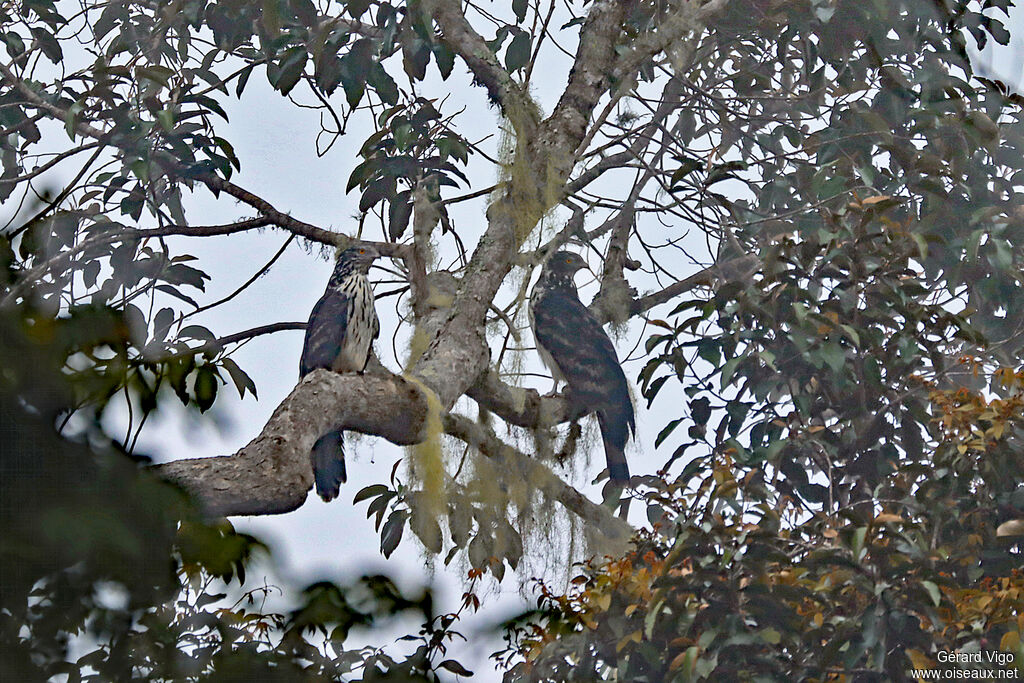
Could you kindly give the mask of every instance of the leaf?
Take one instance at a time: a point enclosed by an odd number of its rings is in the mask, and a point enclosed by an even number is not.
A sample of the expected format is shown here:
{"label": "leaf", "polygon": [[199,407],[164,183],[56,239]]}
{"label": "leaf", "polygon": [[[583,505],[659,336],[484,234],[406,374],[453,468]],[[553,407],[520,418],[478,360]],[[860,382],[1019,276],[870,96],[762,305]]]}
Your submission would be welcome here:
{"label": "leaf", "polygon": [[288,3],[295,15],[304,26],[308,27],[312,27],[315,23],[317,19],[317,9],[311,0],[289,0]]}
{"label": "leaf", "polygon": [[411,515],[410,522],[410,527],[417,537],[423,544],[427,550],[434,554],[440,553],[442,549],[442,535],[440,527],[436,519],[432,516],[418,509],[414,509]]}
{"label": "leaf", "polygon": [[256,64],[254,63],[244,68],[239,75],[235,90],[236,97],[240,98]]}
{"label": "leaf", "polygon": [[531,44],[531,37],[527,32],[520,30],[516,30],[515,34],[506,51],[505,56],[505,64],[507,69],[512,72],[522,68],[526,65],[530,58]]}
{"label": "leaf", "polygon": [[175,297],[193,306],[198,307],[198,303],[192,298],[180,292],[177,288],[170,285],[162,284],[156,286],[155,289]]}
{"label": "leaf", "polygon": [[666,438],[674,431],[677,426],[683,422],[683,418],[678,418],[669,422],[667,426],[660,431],[655,440],[655,448],[659,447]]}
{"label": "leaf", "polygon": [[399,96],[398,86],[393,79],[379,62],[374,62],[369,71],[367,82],[376,91],[378,95],[385,104],[392,105],[397,103]]}
{"label": "leaf", "polygon": [[249,390],[254,398],[258,398],[255,382],[239,367],[235,361],[226,357],[221,359],[221,365],[226,369],[230,376],[239,393],[240,398],[244,398],[245,390]]}
{"label": "leaf", "polygon": [[75,130],[78,123],[78,117],[85,107],[81,102],[77,101],[68,107],[65,118],[65,130],[70,139],[74,142],[75,136]]}
{"label": "leaf", "polygon": [[689,407],[691,415],[691,419],[697,424],[706,425],[711,415],[710,400],[706,397],[702,397],[694,400],[689,403]]}
{"label": "leaf", "polygon": [[833,372],[838,374],[843,369],[846,359],[844,349],[834,340],[824,346],[819,352],[820,356]]}
{"label": "leaf", "polygon": [[473,672],[468,670],[457,661],[449,659],[441,662],[438,666],[447,670],[457,675],[468,677],[473,676]]}
{"label": "leaf", "polygon": [[173,132],[175,119],[173,110],[168,109],[164,109],[156,112],[156,118],[165,132]]}
{"label": "leaf", "polygon": [[347,12],[355,19],[359,19],[368,9],[370,4],[370,0],[344,0],[344,4]]}
{"label": "leaf", "polygon": [[404,59],[404,69],[407,75],[414,81],[423,81],[432,51],[429,44],[424,41],[415,33],[409,32],[402,42],[402,51]]}
{"label": "leaf", "polygon": [[217,376],[212,366],[208,365],[204,365],[197,368],[194,389],[195,401],[201,412],[204,412],[214,405],[218,389]]}
{"label": "leaf", "polygon": [[381,553],[388,559],[400,543],[404,530],[407,513],[403,511],[397,510],[391,513],[381,532]]}
{"label": "leaf", "polygon": [[341,82],[346,95],[346,99],[350,107],[356,107],[364,94],[367,77],[370,71],[371,67],[374,44],[370,39],[363,38],[354,43],[347,54],[341,57]]}
{"label": "leaf", "polygon": [[82,274],[84,283],[87,288],[91,288],[95,286],[98,275],[101,267],[99,261],[94,260],[87,263],[82,269]]}
{"label": "leaf", "polygon": [[515,14],[518,23],[522,23],[525,19],[528,8],[528,0],[512,0],[511,4],[513,13]]}
{"label": "leaf", "polygon": [[878,196],[868,197],[860,202],[862,206],[870,206],[884,202],[892,199],[892,197],[885,195],[880,195]]}
{"label": "leaf", "polygon": [[126,6],[120,3],[111,3],[106,6],[93,26],[93,30],[97,40],[101,39],[107,35],[116,25],[128,19],[128,12]]}
{"label": "leaf", "polygon": [[32,27],[30,30],[43,53],[52,63],[57,64],[61,62],[63,58],[63,54],[60,46],[55,36],[45,29],[41,27]]}
{"label": "leaf", "polygon": [[405,232],[408,226],[413,206],[411,200],[411,190],[406,190],[398,193],[390,202],[389,209],[389,222],[388,233],[390,241],[398,241]]}
{"label": "leaf", "polygon": [[723,390],[729,385],[740,363],[744,360],[744,356],[738,356],[728,360],[722,367],[720,385]]}
{"label": "leaf", "polygon": [[431,45],[431,48],[434,54],[436,63],[443,80],[447,80],[454,68],[454,52],[442,42],[438,42]]}
{"label": "leaf", "polygon": [[886,523],[899,523],[903,522],[903,518],[899,515],[890,513],[881,513],[874,518],[874,522],[879,524]]}
{"label": "leaf", "polygon": [[295,86],[303,74],[308,58],[308,54],[305,47],[294,47],[284,52],[275,69],[268,68],[267,72],[270,83],[283,95],[287,95]]}
{"label": "leaf", "polygon": [[939,588],[933,581],[924,580],[920,583],[928,593],[931,598],[934,605],[939,606],[941,599],[941,594]]}
{"label": "leaf", "polygon": [[358,492],[357,492],[353,499],[353,504],[356,504],[370,498],[376,497],[388,491],[389,490],[387,486],[382,484],[375,484],[365,487]]}
{"label": "leaf", "polygon": [[216,340],[215,336],[210,330],[203,326],[197,325],[190,325],[181,329],[178,334],[179,338],[183,337],[197,339],[210,342]]}

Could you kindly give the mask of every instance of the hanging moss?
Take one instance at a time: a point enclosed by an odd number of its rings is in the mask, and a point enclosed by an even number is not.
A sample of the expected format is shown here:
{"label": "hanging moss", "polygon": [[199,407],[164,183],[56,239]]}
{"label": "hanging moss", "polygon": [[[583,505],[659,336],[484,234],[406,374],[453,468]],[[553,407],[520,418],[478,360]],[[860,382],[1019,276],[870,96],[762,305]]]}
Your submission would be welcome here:
{"label": "hanging moss", "polygon": [[[444,451],[441,442],[443,431],[441,420],[441,405],[436,395],[431,389],[414,377],[406,375],[406,379],[417,385],[426,399],[428,409],[425,422],[425,438],[420,442],[407,448],[407,470],[411,485],[419,489],[416,514],[435,522],[446,517],[448,503]],[[427,538],[414,525],[414,530],[428,549],[439,549],[441,539]]]}
{"label": "hanging moss", "polygon": [[[507,120],[501,127],[502,135],[498,150],[499,168],[499,178],[488,213],[505,213],[514,226],[517,248],[523,244],[548,212],[558,205],[562,198],[566,180],[572,166],[571,158],[552,158],[550,150],[544,150],[542,157],[530,146],[530,140],[518,135]],[[531,110],[526,112],[512,112],[521,120],[529,120],[535,124],[529,127],[533,132],[541,118],[540,109],[531,101]]]}

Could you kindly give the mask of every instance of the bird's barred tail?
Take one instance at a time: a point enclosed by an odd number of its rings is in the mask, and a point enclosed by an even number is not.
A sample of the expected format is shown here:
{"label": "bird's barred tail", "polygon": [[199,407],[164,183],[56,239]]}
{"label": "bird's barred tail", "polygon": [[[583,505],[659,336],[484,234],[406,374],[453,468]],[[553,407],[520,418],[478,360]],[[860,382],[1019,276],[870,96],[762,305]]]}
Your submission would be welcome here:
{"label": "bird's barred tail", "polygon": [[341,431],[333,431],[319,438],[314,445],[311,451],[311,460],[315,483],[315,487],[318,494],[324,501],[330,501],[339,495],[341,484],[347,480],[347,476],[343,448],[343,436]]}
{"label": "bird's barred tail", "polygon": [[610,480],[618,484],[624,484],[628,482],[630,476],[623,450],[606,441],[604,444]]}
{"label": "bird's barred tail", "polygon": [[625,445],[628,435],[628,427],[624,420],[609,419],[604,415],[598,412],[598,420],[602,435],[607,463],[607,467],[611,481],[623,485],[627,483],[630,477],[629,471],[624,452]]}

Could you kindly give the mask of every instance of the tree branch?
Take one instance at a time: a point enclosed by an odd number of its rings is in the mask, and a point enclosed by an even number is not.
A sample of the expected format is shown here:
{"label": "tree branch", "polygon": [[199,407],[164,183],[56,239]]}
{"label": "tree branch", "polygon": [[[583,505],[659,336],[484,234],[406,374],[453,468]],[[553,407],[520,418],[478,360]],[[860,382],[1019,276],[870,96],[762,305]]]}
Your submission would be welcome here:
{"label": "tree branch", "polygon": [[536,140],[531,141],[532,152],[531,156],[548,159],[558,165],[554,170],[562,179],[568,177],[575,162],[577,149],[586,136],[587,126],[594,109],[610,84],[611,68],[615,59],[615,46],[622,33],[621,29],[627,3],[622,0],[603,0],[593,4],[582,27],[577,52],[568,83],[551,115],[543,121]]}
{"label": "tree branch", "polygon": [[296,330],[305,330],[308,324],[304,322],[279,322],[260,326],[208,341],[199,346],[156,357],[151,360],[164,361],[175,358],[203,353],[208,351],[215,352],[230,344],[246,341],[256,337],[281,331]]}
{"label": "tree branch", "polygon": [[524,479],[533,482],[541,482],[539,486],[548,496],[579,517],[592,528],[599,531],[610,540],[626,541],[634,530],[629,524],[614,515],[610,509],[594,503],[563,481],[542,464],[506,444],[483,425],[457,414],[446,414],[442,420],[445,432],[467,443],[498,464],[503,470],[521,472]]}
{"label": "tree branch", "polygon": [[216,193],[223,192],[256,209],[261,215],[277,226],[300,237],[319,243],[343,247],[359,244],[371,245],[384,256],[407,259],[409,255],[409,248],[404,245],[388,242],[376,242],[353,239],[344,234],[323,229],[295,218],[278,210],[264,199],[212,173],[207,173],[197,178]]}
{"label": "tree branch", "polygon": [[433,17],[441,31],[443,41],[451,50],[462,58],[478,81],[487,89],[489,97],[501,107],[503,112],[520,136],[529,135],[536,127],[536,106],[511,77],[481,36],[475,30],[466,18],[457,0],[429,0],[423,3]]}
{"label": "tree branch", "polygon": [[302,505],[313,483],[309,454],[315,440],[322,434],[338,429],[376,435],[402,446],[421,441],[427,410],[426,400],[415,385],[396,375],[342,374],[316,369],[304,378],[278,407],[260,434],[241,450],[230,456],[179,460],[154,467],[156,475],[180,486],[193,496],[204,511],[212,516],[277,514],[288,512]]}
{"label": "tree branch", "polygon": [[570,413],[570,401],[562,395],[550,396],[542,396],[535,390],[511,386],[502,381],[494,369],[488,368],[467,391],[467,395],[488,411],[497,415],[506,423],[530,429],[542,426],[549,426],[562,423],[578,417]]}

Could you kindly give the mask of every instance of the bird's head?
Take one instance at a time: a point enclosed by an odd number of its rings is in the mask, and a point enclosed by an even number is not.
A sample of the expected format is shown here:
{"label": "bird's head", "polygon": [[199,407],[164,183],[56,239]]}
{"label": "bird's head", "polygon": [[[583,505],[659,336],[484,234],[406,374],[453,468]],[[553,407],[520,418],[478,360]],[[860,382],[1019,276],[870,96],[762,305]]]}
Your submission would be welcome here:
{"label": "bird's head", "polygon": [[372,246],[364,244],[350,247],[341,252],[338,258],[337,269],[341,269],[349,271],[356,271],[366,274],[373,261],[381,256],[379,252]]}
{"label": "bird's head", "polygon": [[566,280],[571,282],[575,273],[580,270],[589,270],[589,268],[583,259],[577,254],[566,251],[559,251],[548,258],[544,265],[541,276],[559,280]]}

